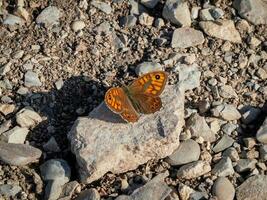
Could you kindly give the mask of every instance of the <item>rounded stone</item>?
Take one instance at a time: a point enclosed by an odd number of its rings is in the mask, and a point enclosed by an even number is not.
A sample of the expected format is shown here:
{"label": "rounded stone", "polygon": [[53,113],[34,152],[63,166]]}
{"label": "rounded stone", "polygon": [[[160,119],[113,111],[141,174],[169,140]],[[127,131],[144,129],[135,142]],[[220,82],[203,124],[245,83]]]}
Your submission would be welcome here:
{"label": "rounded stone", "polygon": [[79,20],[78,21],[74,21],[71,26],[71,29],[75,32],[77,32],[81,30],[85,27],[85,23],[83,21]]}
{"label": "rounded stone", "polygon": [[171,165],[180,165],[192,162],[198,160],[200,155],[200,148],[198,143],[191,139],[188,139],[180,144],[180,145],[173,153],[173,154],[167,157],[167,162]]}
{"label": "rounded stone", "polygon": [[234,187],[230,181],[226,178],[224,177],[221,177],[217,178],[212,188],[212,192],[214,196],[216,196],[218,200],[233,200],[235,195],[235,191]]}

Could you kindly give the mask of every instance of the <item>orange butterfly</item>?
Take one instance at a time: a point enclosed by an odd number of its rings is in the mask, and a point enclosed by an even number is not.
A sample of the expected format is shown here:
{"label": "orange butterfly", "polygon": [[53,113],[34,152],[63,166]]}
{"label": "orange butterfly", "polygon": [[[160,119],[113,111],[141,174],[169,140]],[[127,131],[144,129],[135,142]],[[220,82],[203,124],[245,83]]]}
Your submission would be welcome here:
{"label": "orange butterfly", "polygon": [[106,92],[105,97],[105,102],[108,107],[114,112],[118,114],[125,120],[128,122],[135,122],[139,119],[140,115],[139,113],[148,114],[153,113],[159,110],[162,106],[161,100],[159,96],[164,89],[167,81],[168,74],[163,71],[157,71],[149,73],[143,75],[131,83],[130,86],[116,87],[111,88]]}

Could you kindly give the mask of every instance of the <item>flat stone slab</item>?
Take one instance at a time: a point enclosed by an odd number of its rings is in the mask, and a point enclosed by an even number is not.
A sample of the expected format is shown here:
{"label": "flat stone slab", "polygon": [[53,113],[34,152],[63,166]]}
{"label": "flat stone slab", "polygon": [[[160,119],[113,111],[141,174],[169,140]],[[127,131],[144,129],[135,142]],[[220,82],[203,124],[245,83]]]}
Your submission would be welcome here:
{"label": "flat stone slab", "polygon": [[184,121],[184,92],[176,86],[167,86],[161,96],[163,105],[161,110],[153,114],[141,116],[138,122],[134,123],[127,123],[122,120],[119,115],[115,114],[106,107],[105,103],[103,103],[93,110],[88,117],[84,117],[78,118],[68,135],[71,145],[72,152],[75,154],[78,164],[80,177],[82,182],[89,183],[98,179],[106,173],[110,171],[114,173],[121,173],[135,169],[140,165],[145,163],[151,159],[159,159],[169,156],[179,145],[179,137]]}

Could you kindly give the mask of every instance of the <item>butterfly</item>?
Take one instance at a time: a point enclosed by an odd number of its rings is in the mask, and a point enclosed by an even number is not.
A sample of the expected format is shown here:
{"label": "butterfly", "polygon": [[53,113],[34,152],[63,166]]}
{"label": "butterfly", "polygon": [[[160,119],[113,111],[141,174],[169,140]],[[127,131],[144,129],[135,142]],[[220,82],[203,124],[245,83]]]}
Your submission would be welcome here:
{"label": "butterfly", "polygon": [[167,81],[168,74],[163,71],[154,71],[156,72],[151,72],[143,75],[135,80],[128,86],[117,87],[113,87],[108,90],[105,95],[105,102],[109,109],[118,114],[127,122],[135,122],[139,120],[140,114],[150,114],[155,112],[159,110],[162,106],[161,98],[159,96],[164,89]]}

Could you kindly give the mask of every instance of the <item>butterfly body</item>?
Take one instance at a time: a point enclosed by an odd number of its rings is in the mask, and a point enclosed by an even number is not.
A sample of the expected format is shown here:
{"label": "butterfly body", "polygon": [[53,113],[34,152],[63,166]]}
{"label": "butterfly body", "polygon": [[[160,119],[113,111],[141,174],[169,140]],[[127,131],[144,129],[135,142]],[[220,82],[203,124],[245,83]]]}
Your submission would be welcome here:
{"label": "butterfly body", "polygon": [[105,98],[105,102],[110,109],[114,112],[121,115],[123,119],[129,122],[136,122],[139,118],[141,113],[144,114],[148,114],[153,113],[159,110],[162,106],[161,100],[159,96],[162,92],[166,84],[167,78],[167,73],[162,71],[156,71],[158,72],[153,72],[143,75],[137,79],[132,82],[129,86],[117,87],[110,88],[106,93]]}

